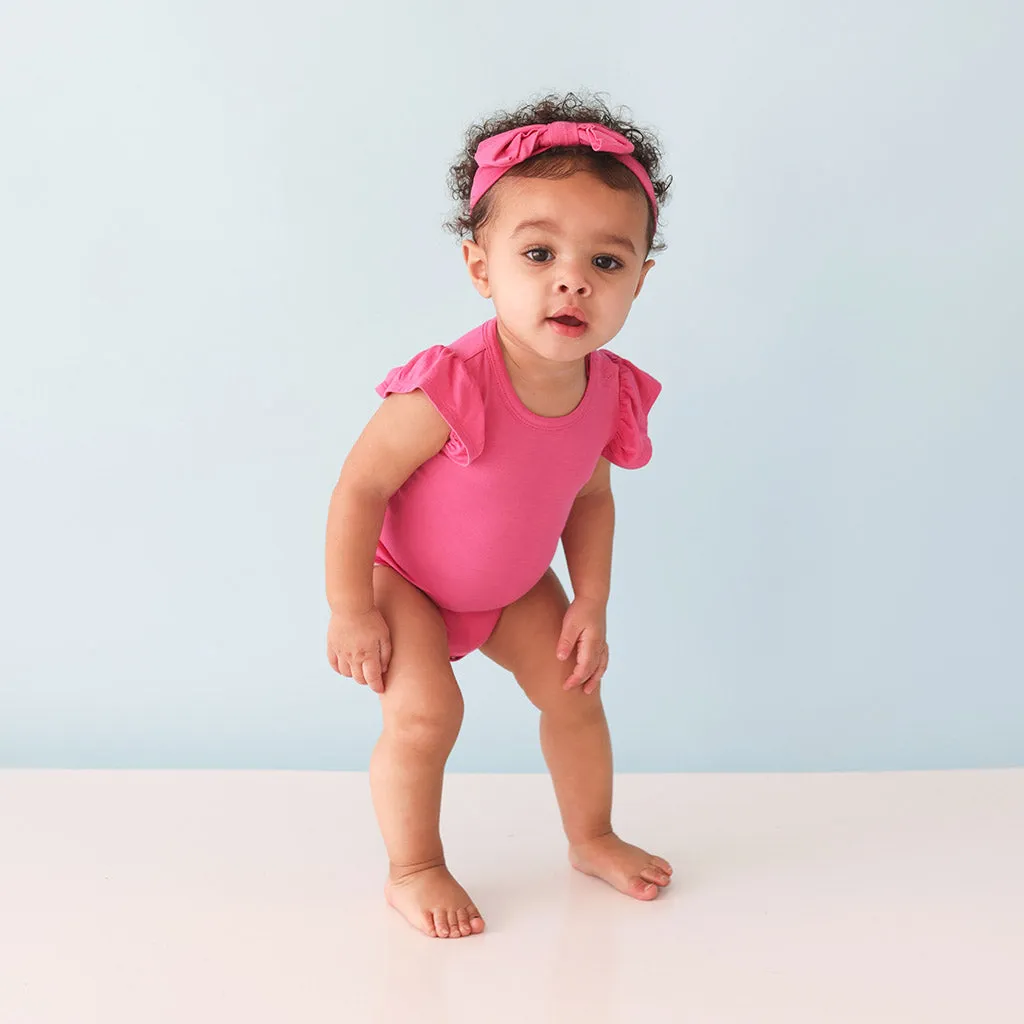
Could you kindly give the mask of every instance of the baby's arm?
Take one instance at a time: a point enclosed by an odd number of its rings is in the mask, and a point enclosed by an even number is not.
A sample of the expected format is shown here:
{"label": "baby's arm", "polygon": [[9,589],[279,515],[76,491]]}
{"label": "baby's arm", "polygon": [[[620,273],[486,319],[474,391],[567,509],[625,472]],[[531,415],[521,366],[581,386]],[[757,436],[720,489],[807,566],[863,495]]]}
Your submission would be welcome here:
{"label": "baby's arm", "polygon": [[605,610],[609,596],[615,511],[610,479],[610,463],[602,456],[590,479],[578,493],[562,533],[562,541],[575,599],[566,614],[558,647],[558,656],[564,660],[578,646],[576,668],[565,684],[566,689],[583,683],[584,693],[593,693],[607,666],[608,653],[605,638]]}
{"label": "baby's arm", "polygon": [[609,595],[614,524],[614,506],[610,477],[610,463],[602,456],[590,479],[578,493],[562,533],[563,546],[575,598],[585,598],[606,603]]}
{"label": "baby's arm", "polygon": [[422,391],[389,395],[368,423],[346,459],[333,492],[328,513],[326,548],[326,593],[332,614],[328,632],[328,658],[333,669],[383,693],[383,678],[390,656],[390,632],[375,606],[373,591],[373,561],[388,501],[416,469],[443,448],[451,429]]}

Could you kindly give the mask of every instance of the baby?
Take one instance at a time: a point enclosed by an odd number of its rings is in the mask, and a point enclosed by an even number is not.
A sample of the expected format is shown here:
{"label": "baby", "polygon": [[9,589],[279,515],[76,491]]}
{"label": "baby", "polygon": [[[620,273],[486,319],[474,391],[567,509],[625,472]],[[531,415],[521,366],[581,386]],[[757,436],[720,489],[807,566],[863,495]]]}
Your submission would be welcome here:
{"label": "baby", "polygon": [[[668,862],[620,839],[612,829],[612,750],[599,687],[608,665],[606,633],[614,518],[609,464],[637,469],[652,457],[646,419],[661,387],[653,377],[603,347],[619,333],[651,267],[658,213],[672,178],[659,179],[659,149],[650,135],[615,117],[601,101],[585,102],[572,93],[546,99],[469,128],[466,149],[448,176],[461,209],[450,226],[463,237],[462,252],[474,289],[493,302],[495,316],[448,345],[433,345],[389,373],[377,390],[384,400],[348,454],[332,496],[327,527],[328,660],[334,670],[379,694],[384,726],[370,761],[371,795],[390,862],[385,897],[411,924],[433,938],[467,937],[484,931],[484,918],[446,864],[439,832],[443,771],[463,719],[463,699],[450,663],[477,649],[510,672],[540,713],[540,733],[574,867],[639,900],[652,900],[673,873]],[[571,603],[550,565],[561,538],[573,592]]]}

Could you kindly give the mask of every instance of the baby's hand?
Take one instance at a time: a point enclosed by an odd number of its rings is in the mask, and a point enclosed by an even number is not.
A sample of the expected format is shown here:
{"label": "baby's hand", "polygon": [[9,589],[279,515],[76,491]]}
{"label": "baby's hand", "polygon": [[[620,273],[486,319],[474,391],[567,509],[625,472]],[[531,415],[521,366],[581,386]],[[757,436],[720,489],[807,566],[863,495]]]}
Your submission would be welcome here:
{"label": "baby's hand", "polygon": [[604,602],[582,598],[574,600],[566,611],[557,648],[557,655],[560,660],[566,660],[571,655],[573,648],[577,647],[576,666],[562,687],[567,690],[582,683],[584,694],[590,694],[595,690],[608,666],[608,648],[606,642],[606,607]]}
{"label": "baby's hand", "polygon": [[384,693],[383,676],[387,672],[391,654],[390,634],[386,621],[374,606],[368,611],[360,613],[333,612],[329,623],[327,643],[328,659],[333,669],[378,693]]}

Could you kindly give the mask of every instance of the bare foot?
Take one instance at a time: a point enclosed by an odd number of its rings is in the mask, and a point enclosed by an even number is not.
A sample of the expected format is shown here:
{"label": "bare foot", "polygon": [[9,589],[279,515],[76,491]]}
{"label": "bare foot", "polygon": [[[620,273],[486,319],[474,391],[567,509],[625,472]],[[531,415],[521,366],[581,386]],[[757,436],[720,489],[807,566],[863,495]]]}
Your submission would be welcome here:
{"label": "bare foot", "polygon": [[621,892],[640,900],[653,900],[658,894],[659,888],[669,884],[672,869],[668,862],[637,847],[626,843],[613,833],[581,843],[570,845],[569,858],[572,865],[582,872],[602,879]]}
{"label": "bare foot", "polygon": [[397,910],[415,927],[431,937],[458,938],[478,934],[484,930],[484,921],[466,893],[443,864],[396,876],[394,871],[385,887],[385,895],[389,904]]}

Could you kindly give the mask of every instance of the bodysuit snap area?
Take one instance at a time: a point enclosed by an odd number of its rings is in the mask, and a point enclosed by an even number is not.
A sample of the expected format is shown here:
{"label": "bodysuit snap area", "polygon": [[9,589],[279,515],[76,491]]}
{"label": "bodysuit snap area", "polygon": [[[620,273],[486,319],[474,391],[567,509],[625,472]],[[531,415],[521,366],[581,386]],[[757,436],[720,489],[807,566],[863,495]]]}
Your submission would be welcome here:
{"label": "bodysuit snap area", "polygon": [[[480,611],[454,611],[440,607],[434,602],[440,613],[446,629],[449,651],[449,661],[455,662],[478,649],[489,639],[500,618],[503,609]],[[385,548],[378,547],[373,564],[389,567],[413,585],[417,585],[407,577],[389,556]]]}
{"label": "bodysuit snap area", "polygon": [[502,609],[480,612],[456,612],[445,609],[439,609],[447,630],[450,656],[449,660],[453,662],[480,648],[491,636],[501,616]]}

